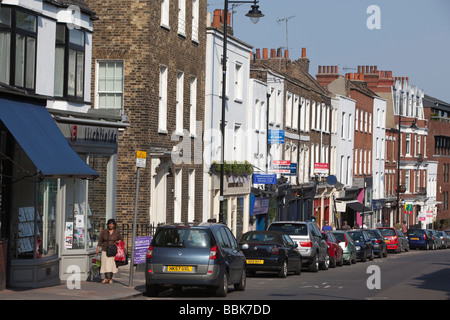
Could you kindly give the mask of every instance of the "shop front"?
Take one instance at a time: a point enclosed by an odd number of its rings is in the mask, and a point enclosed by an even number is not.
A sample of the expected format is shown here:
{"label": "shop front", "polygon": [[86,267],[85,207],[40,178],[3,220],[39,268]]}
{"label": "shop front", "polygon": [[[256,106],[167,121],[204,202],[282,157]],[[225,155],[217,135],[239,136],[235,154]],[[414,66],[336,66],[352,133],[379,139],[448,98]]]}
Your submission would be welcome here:
{"label": "shop front", "polygon": [[89,179],[95,179],[99,174],[72,149],[56,125],[45,106],[45,101],[36,99],[16,99],[3,96],[0,100],[0,114],[1,126],[0,145],[1,207],[0,213],[1,233],[0,237],[6,239],[8,244],[6,263],[7,286],[18,287],[41,287],[59,283],[60,261],[59,251],[62,245],[60,223],[62,216],[62,207],[68,197],[65,191],[68,179],[83,184]]}

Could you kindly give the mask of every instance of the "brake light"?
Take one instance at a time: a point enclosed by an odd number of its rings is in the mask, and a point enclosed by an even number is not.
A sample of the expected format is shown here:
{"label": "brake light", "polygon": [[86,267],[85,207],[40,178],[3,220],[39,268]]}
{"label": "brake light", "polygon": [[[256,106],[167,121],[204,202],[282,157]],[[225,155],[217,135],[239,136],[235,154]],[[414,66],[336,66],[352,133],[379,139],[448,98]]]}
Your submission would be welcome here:
{"label": "brake light", "polygon": [[312,247],[313,245],[311,241],[301,241],[299,242],[301,247]]}
{"label": "brake light", "polygon": [[427,237],[424,233],[423,237],[425,241],[427,238]]}
{"label": "brake light", "polygon": [[220,253],[219,249],[217,245],[216,245],[210,249],[210,253],[209,258],[210,260],[214,260],[218,258]]}
{"label": "brake light", "polygon": [[273,248],[272,246],[271,253],[277,255],[279,254],[279,248],[277,246],[274,246]]}
{"label": "brake light", "polygon": [[377,239],[376,238],[375,243],[381,243],[381,240]]}
{"label": "brake light", "polygon": [[146,254],[146,258],[152,258],[153,246],[150,245],[148,249]]}

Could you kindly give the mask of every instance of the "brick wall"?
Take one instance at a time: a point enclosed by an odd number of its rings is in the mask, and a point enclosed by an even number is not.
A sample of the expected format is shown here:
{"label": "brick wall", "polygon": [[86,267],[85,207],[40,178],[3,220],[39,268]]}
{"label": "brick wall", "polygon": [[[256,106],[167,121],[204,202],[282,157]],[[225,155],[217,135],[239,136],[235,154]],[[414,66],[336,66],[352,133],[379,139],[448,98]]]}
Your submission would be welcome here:
{"label": "brick wall", "polygon": [[[206,47],[206,0],[199,0],[199,43],[191,41],[192,1],[186,1],[186,37],[178,35],[178,1],[170,1],[170,30],[161,26],[161,2],[138,0],[123,0],[119,1],[105,0],[96,1],[86,0],[87,3],[100,19],[94,22],[93,46],[93,68],[95,72],[95,61],[101,59],[124,60],[124,108],[131,127],[126,129],[120,134],[118,152],[116,213],[119,223],[131,223],[133,219],[136,183],[136,172],[135,159],[137,149],[149,152],[151,147],[160,147],[171,151],[176,142],[171,141],[171,136],[175,129],[176,75],[178,70],[184,71],[184,105],[183,128],[189,128],[190,75],[197,76],[197,121],[203,121],[204,109],[205,57]],[[147,168],[141,170],[139,206],[138,211],[138,223],[148,223],[151,194],[151,180],[150,169],[151,157],[147,156]],[[168,134],[158,134],[159,79],[159,68],[161,64],[168,66],[167,119]],[[201,217],[202,205],[202,165],[183,165],[183,169],[187,167],[196,169],[196,217]],[[173,221],[173,204],[174,174],[167,177],[167,199],[157,199],[167,202],[167,222]],[[188,170],[183,170],[183,208],[187,208],[188,191],[187,180]],[[182,220],[187,220],[187,209],[182,212]],[[176,168],[170,163],[173,173]]]}

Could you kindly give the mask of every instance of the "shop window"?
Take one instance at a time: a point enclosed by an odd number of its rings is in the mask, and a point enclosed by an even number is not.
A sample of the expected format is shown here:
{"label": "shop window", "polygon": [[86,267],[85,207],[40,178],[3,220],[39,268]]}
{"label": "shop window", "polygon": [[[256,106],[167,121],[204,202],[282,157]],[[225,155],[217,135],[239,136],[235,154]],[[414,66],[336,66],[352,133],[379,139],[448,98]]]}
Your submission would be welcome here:
{"label": "shop window", "polygon": [[11,222],[12,240],[11,248],[13,257],[17,259],[36,259],[55,255],[57,254],[56,235],[57,199],[58,185],[56,179],[37,180],[34,174],[36,170],[34,165],[22,149],[17,148],[15,152],[15,161],[18,169],[14,170],[13,183],[13,201]]}
{"label": "shop window", "polygon": [[101,231],[105,228],[106,222],[109,218],[112,218],[112,188],[109,183],[112,170],[108,170],[111,156],[91,156],[87,157],[89,165],[99,173],[99,177],[94,180],[72,179],[66,179],[65,227],[64,236],[65,242],[64,246],[66,250],[86,249],[87,250],[96,248]]}

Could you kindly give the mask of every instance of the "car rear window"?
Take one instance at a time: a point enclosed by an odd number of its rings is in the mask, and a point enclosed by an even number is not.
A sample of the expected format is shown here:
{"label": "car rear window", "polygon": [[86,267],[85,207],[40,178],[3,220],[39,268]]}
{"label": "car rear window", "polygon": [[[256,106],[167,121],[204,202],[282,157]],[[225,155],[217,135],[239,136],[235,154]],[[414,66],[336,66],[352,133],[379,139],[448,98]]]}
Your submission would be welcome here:
{"label": "car rear window", "polygon": [[306,224],[284,223],[277,223],[275,224],[271,224],[269,228],[269,230],[273,231],[277,231],[289,234],[290,235],[300,235],[304,236],[308,235],[308,231],[307,226]]}
{"label": "car rear window", "polygon": [[379,229],[382,235],[385,236],[396,236],[396,234],[394,230],[392,229]]}
{"label": "car rear window", "polygon": [[163,228],[155,235],[153,243],[154,246],[165,247],[173,247],[196,248],[201,248],[212,247],[214,244],[209,230],[205,229],[183,228]]}
{"label": "car rear window", "polygon": [[358,242],[364,242],[364,238],[362,232],[349,232],[350,237],[355,241]]}
{"label": "car rear window", "polygon": [[341,233],[333,233],[333,234],[337,240],[341,242],[345,242],[346,240],[345,234]]}
{"label": "car rear window", "polygon": [[275,236],[271,234],[245,234],[241,239],[241,241],[246,242],[273,242],[277,240]]}
{"label": "car rear window", "polygon": [[423,230],[409,230],[408,232],[408,236],[423,236],[424,232]]}
{"label": "car rear window", "polygon": [[370,235],[368,236],[374,239],[379,239],[380,237],[378,233],[372,230],[368,230],[367,232],[366,230],[367,235]]}

